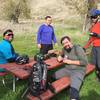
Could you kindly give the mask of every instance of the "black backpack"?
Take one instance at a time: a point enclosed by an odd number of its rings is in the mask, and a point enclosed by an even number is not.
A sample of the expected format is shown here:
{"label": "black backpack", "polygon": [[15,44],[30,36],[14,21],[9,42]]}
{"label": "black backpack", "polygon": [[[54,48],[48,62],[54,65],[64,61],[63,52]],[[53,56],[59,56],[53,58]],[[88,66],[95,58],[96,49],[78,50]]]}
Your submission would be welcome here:
{"label": "black backpack", "polygon": [[40,55],[35,56],[35,58],[37,62],[38,63],[33,64],[31,73],[29,79],[29,90],[32,95],[35,96],[39,97],[39,95],[43,92],[49,87],[52,92],[54,93],[54,89],[51,85],[47,80],[47,73],[48,75],[47,66],[49,66],[45,63],[44,63],[43,59],[44,59],[43,55],[40,54]]}

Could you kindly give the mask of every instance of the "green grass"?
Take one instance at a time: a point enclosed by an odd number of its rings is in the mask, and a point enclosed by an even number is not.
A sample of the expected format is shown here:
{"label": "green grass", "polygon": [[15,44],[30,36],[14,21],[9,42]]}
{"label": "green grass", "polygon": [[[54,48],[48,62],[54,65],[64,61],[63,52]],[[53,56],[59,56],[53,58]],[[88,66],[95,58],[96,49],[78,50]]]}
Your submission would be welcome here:
{"label": "green grass", "polygon": [[[36,40],[36,30],[32,33],[25,33],[27,34],[20,33],[22,34],[17,33],[15,34],[15,38],[13,42],[14,47],[16,51],[17,52],[21,54],[27,54],[32,57],[40,50],[37,49]],[[27,82],[29,81],[25,80],[22,80],[17,82],[16,85],[16,92],[13,92],[12,89],[12,76],[10,75],[9,74],[6,78],[6,83],[7,83],[6,87],[3,87],[0,81],[0,100],[21,100],[21,98],[20,97],[23,92],[24,88],[27,86]],[[81,100],[100,100],[100,83],[98,83],[95,79],[95,73],[92,73],[86,77],[83,85],[80,92],[80,96]],[[78,30],[74,28],[69,28],[65,26],[57,25],[55,25],[55,31],[57,38],[59,46],[58,48],[57,46],[57,49],[61,49],[62,47],[59,42],[61,37],[65,35],[69,35],[72,39],[73,44],[74,43],[77,43],[81,45],[82,47],[88,39],[88,35],[87,34],[83,36],[81,36],[81,32]],[[67,89],[63,90],[63,91],[59,93],[50,100],[68,100],[69,96],[69,89]],[[0,40],[2,39],[1,36],[2,37],[0,34]],[[34,26],[35,30],[37,27]],[[89,56],[89,60],[91,57],[92,56]],[[1,81],[1,76],[0,79]]]}

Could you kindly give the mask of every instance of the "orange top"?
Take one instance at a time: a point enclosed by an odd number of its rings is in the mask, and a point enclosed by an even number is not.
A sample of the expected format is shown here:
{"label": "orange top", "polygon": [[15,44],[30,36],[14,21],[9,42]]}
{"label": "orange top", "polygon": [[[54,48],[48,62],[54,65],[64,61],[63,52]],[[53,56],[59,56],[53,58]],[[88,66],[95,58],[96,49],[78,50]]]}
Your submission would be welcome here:
{"label": "orange top", "polygon": [[[100,46],[100,38],[95,37],[91,36],[89,40],[84,47],[85,49],[88,48],[91,43],[94,45],[92,46]],[[90,30],[91,33],[95,33],[100,34],[100,22],[98,22],[92,26]]]}

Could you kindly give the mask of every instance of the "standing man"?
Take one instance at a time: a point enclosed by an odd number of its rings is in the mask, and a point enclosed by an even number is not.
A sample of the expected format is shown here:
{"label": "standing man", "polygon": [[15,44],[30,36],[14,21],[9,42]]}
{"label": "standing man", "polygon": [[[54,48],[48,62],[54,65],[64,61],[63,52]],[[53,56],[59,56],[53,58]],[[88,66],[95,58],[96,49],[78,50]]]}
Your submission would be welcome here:
{"label": "standing man", "polygon": [[49,50],[52,50],[53,48],[53,41],[55,45],[56,43],[56,38],[54,33],[54,29],[52,25],[51,27],[52,19],[52,17],[50,16],[46,16],[45,19],[45,23],[41,25],[38,31],[37,36],[37,43],[39,50],[40,48],[40,53],[45,54],[47,54]]}
{"label": "standing man", "polygon": [[[84,49],[87,49],[94,40],[97,35],[95,33],[99,33],[100,32],[100,26],[99,26],[99,23],[100,23],[99,19],[100,20],[100,16],[99,15],[100,15],[100,10],[97,10],[97,9],[93,9],[90,11],[90,19],[91,19],[91,22],[92,23],[91,26],[89,30],[90,31],[90,36],[92,36],[89,38],[88,42],[85,44]],[[94,33],[93,33],[94,32]]]}
{"label": "standing man", "polygon": [[70,38],[67,36],[63,37],[62,36],[61,43],[63,45],[62,54],[58,57],[58,61],[61,62],[65,63],[65,67],[55,72],[53,77],[57,79],[61,78],[65,76],[69,76],[71,80],[70,91],[70,100],[79,100],[79,91],[83,81],[86,71],[86,67],[87,63],[88,63],[87,58],[84,52],[83,48],[78,45],[73,45]]}
{"label": "standing man", "polygon": [[92,64],[95,65],[96,69],[96,72],[97,80],[100,81],[100,20],[99,22],[100,18],[99,20],[100,16],[99,17],[100,13],[100,10],[96,10],[96,12],[94,9],[95,13],[94,11],[92,15],[91,13],[91,19],[94,24],[91,28],[90,31],[90,36],[91,36],[89,40],[84,47],[86,50],[90,45],[91,43],[93,45],[92,50]]}
{"label": "standing man", "polygon": [[[3,34],[3,39],[0,43],[0,64],[6,64],[6,63],[15,61],[16,56],[17,56],[13,47],[11,43],[14,37],[13,31],[10,29],[6,30]],[[3,69],[2,68],[2,70],[3,70]]]}

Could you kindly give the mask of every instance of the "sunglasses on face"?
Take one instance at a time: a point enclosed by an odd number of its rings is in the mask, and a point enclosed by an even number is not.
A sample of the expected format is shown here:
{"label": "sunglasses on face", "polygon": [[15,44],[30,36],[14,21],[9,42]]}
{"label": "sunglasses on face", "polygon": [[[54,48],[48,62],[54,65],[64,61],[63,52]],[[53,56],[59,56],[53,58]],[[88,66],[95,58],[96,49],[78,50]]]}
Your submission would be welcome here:
{"label": "sunglasses on face", "polygon": [[7,36],[13,36],[13,34],[7,34]]}
{"label": "sunglasses on face", "polygon": [[91,19],[97,19],[97,16],[91,16]]}

